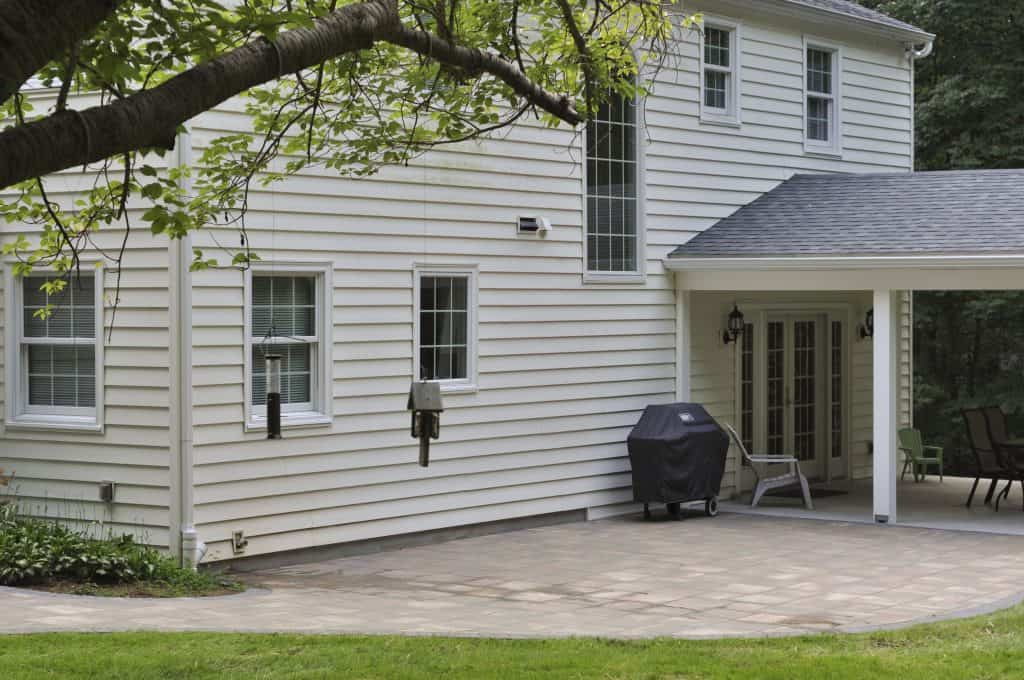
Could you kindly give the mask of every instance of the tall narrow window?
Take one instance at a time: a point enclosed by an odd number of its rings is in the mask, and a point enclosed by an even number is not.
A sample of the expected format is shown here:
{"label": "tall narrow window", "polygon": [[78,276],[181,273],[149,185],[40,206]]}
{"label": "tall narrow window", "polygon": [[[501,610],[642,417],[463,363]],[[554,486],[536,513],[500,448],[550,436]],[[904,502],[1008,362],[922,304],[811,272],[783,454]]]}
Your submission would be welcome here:
{"label": "tall narrow window", "polygon": [[417,350],[417,378],[421,380],[440,381],[444,389],[471,388],[475,382],[475,279],[473,270],[418,271]]}
{"label": "tall narrow window", "polygon": [[831,324],[830,361],[831,368],[830,385],[831,398],[830,402],[831,424],[831,457],[840,459],[843,455],[843,440],[844,436],[843,417],[843,324],[834,320]]}
{"label": "tall narrow window", "polygon": [[16,300],[20,302],[20,320],[9,317],[16,360],[8,374],[8,424],[50,425],[64,427],[99,427],[98,404],[102,388],[98,378],[100,370],[97,279],[92,271],[67,277],[61,290],[51,287],[55,279],[52,275],[31,275],[21,280],[11,279],[7,283],[17,287]]}
{"label": "tall narrow window", "polygon": [[739,28],[737,24],[713,23],[709,21],[704,25],[702,47],[701,106],[701,122],[735,124],[739,124],[739,76],[740,44]]}
{"label": "tall narrow window", "polygon": [[753,375],[754,371],[755,341],[753,324],[746,324],[742,338],[741,352],[740,383],[741,400],[740,409],[740,419],[742,443],[748,452],[754,453],[754,379]]}
{"label": "tall narrow window", "polygon": [[586,266],[588,273],[609,274],[640,274],[639,260],[637,130],[635,101],[613,93],[600,108],[594,120],[588,123],[586,132],[587,152],[586,222],[587,226]]}
{"label": "tall narrow window", "polygon": [[839,103],[839,53],[837,49],[809,45],[806,49],[805,102],[805,145],[809,151],[838,152],[841,148],[839,116],[841,110]]}
{"label": "tall narrow window", "polygon": [[249,327],[247,331],[248,359],[249,425],[263,427],[266,411],[266,354],[278,354],[281,358],[281,396],[283,425],[329,421],[330,399],[327,389],[330,379],[330,369],[324,341],[325,288],[324,273],[313,271],[280,271],[275,268],[274,273],[259,269],[252,273],[249,289]]}

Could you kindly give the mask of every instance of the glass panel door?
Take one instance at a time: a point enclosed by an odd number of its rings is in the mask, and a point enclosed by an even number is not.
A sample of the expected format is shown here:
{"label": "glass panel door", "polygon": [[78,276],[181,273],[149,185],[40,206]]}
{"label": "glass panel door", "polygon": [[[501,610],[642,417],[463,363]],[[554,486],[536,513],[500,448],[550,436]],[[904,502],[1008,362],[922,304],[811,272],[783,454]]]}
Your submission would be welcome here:
{"label": "glass panel door", "polygon": [[812,320],[793,321],[793,357],[792,390],[793,452],[800,461],[812,461],[816,458],[817,406],[817,323]]}
{"label": "glass panel door", "polygon": [[766,358],[767,367],[766,376],[767,398],[766,411],[766,452],[770,455],[785,455],[786,451],[786,382],[785,373],[786,363],[786,325],[784,321],[769,321],[767,325]]}

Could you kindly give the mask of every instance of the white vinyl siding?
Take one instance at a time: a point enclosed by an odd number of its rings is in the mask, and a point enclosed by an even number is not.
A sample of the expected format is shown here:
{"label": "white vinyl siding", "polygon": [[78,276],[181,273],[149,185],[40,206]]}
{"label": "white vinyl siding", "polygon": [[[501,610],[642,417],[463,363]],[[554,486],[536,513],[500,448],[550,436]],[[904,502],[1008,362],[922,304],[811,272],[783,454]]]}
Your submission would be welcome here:
{"label": "white vinyl siding", "polygon": [[[149,235],[146,229],[133,229],[129,239],[120,221],[89,234],[94,247],[114,254],[126,243],[124,259],[118,269],[82,261],[81,274],[92,279],[96,293],[95,314],[96,422],[83,427],[17,422],[18,400],[11,395],[18,381],[17,342],[11,335],[24,316],[15,299],[22,294],[22,281],[13,276],[13,261],[2,261],[0,306],[2,381],[0,392],[0,467],[17,480],[5,492],[16,497],[20,511],[30,516],[58,520],[93,534],[131,535],[153,546],[173,549],[171,499],[176,496],[170,468],[169,343],[169,239]],[[47,179],[47,192],[51,200],[72,209],[82,190],[103,181],[97,165],[84,173],[78,167]],[[0,222],[0,246],[23,236],[35,243],[39,225]],[[52,109],[56,90],[25,93],[37,112]],[[68,107],[80,110],[99,104],[99,94],[71,94]],[[98,484],[106,479],[117,483],[113,504],[99,500]],[[138,227],[147,205],[129,201],[127,217]],[[144,162],[163,172],[175,154],[147,157]],[[0,200],[14,200],[15,192],[0,188]],[[33,274],[45,274],[40,267]]]}
{"label": "white vinyl siding", "polygon": [[739,125],[741,118],[741,35],[739,23],[709,17],[705,22],[701,38],[700,115],[702,123],[711,124]]}
{"label": "white vinyl siding", "polygon": [[837,45],[828,45],[808,39],[805,42],[805,148],[810,152],[832,154],[840,154],[842,150],[841,101],[841,51]]}
{"label": "white vinyl siding", "polygon": [[330,423],[329,400],[326,395],[330,375],[324,348],[323,336],[329,325],[325,319],[325,265],[304,266],[285,263],[261,263],[248,272],[248,292],[246,300],[247,332],[247,427],[258,429],[266,426],[266,355],[271,354],[280,356],[282,427]]}
{"label": "white vinyl siding", "polygon": [[586,125],[586,271],[590,274],[609,278],[636,277],[640,272],[640,222],[638,218],[638,186],[640,165],[638,161],[638,109],[635,101],[614,93],[600,107],[595,119]]}

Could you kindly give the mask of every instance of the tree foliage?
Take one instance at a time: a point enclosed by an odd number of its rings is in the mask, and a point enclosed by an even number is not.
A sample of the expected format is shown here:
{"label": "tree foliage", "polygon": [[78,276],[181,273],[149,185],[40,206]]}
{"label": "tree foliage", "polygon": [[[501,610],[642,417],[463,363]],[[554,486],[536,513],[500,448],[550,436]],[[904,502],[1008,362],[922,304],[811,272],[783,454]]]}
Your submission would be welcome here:
{"label": "tree foliage", "polygon": [[[130,202],[141,196],[148,204],[140,222],[155,234],[178,238],[207,224],[241,224],[252,182],[274,182],[315,164],[355,177],[372,174],[385,164],[402,163],[435,146],[479,137],[532,116],[549,125],[581,125],[612,92],[631,97],[643,94],[646,81],[635,76],[666,58],[675,33],[692,27],[694,19],[669,3],[628,0],[194,0],[185,3],[158,0],[0,0],[0,101],[9,124],[0,133],[0,188],[11,187],[15,195],[0,199],[0,217],[36,226],[41,236],[5,244],[4,253],[18,257],[17,274],[43,264],[64,272],[75,270],[98,228],[119,224],[127,237],[132,228]],[[151,158],[173,148],[176,133],[187,120],[238,94],[243,96],[253,130],[223,135],[207,145],[193,167],[159,170]],[[46,174],[86,164],[98,173],[97,184],[73,205],[59,205],[47,191]],[[35,112],[23,90],[30,78],[57,91],[53,105]],[[74,92],[99,92],[100,104],[74,111]],[[244,267],[252,257],[244,240],[230,264]],[[195,269],[217,263],[196,252]],[[119,264],[125,249],[106,255]]]}
{"label": "tree foliage", "polygon": [[[1024,167],[1024,3],[1020,0],[861,0],[866,4],[937,34],[933,55],[917,64],[916,97],[917,170],[950,170]],[[972,406],[1000,405],[1010,414],[1017,433],[1024,436],[1024,292],[920,292],[915,295],[915,420],[927,439],[942,442],[959,453],[959,469],[966,472],[972,468],[959,409]]]}

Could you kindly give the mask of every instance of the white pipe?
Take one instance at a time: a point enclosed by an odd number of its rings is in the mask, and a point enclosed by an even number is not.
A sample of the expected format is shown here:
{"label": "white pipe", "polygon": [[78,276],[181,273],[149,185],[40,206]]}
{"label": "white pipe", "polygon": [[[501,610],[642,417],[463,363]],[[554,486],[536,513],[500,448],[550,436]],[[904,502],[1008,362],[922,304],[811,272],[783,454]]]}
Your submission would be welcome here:
{"label": "white pipe", "polygon": [[919,49],[913,44],[908,44],[907,49],[914,60],[922,59],[926,58],[932,54],[934,47],[934,41],[928,41]]}
{"label": "white pipe", "polygon": [[[180,558],[181,564],[196,567],[205,552],[205,547],[199,539],[194,524],[194,509],[192,393],[192,291],[190,266],[192,250],[192,239],[189,233],[171,243],[176,274],[173,295],[175,299],[175,341],[173,362],[177,366],[175,391],[177,417],[176,428],[177,432],[176,451],[178,458],[178,503],[181,552]],[[179,135],[176,146],[177,154],[176,165],[184,169],[193,165],[191,133],[185,128]],[[181,185],[186,192],[191,192],[192,181],[188,176],[181,178]]]}

